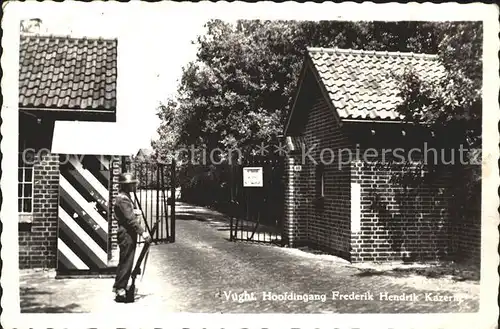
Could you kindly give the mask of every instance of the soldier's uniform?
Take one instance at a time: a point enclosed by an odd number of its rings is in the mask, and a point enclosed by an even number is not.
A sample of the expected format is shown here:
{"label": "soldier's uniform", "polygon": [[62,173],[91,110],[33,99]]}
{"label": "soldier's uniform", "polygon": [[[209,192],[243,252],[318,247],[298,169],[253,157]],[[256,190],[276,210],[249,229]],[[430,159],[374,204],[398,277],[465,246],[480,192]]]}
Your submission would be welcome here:
{"label": "soldier's uniform", "polygon": [[142,235],[144,231],[134,212],[134,203],[131,198],[129,193],[121,191],[117,196],[114,208],[114,215],[118,223],[118,227],[117,238],[120,251],[119,254],[119,263],[117,269],[115,282],[113,288],[117,293],[126,289],[131,273],[133,265],[137,242],[138,235]]}

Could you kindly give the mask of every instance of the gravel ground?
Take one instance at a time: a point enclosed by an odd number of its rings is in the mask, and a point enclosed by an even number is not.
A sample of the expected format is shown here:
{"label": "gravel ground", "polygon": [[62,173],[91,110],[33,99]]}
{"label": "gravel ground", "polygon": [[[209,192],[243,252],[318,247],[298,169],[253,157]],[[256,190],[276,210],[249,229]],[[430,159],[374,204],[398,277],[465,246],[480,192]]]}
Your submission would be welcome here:
{"label": "gravel ground", "polygon": [[[241,242],[237,243],[228,241],[228,225],[223,216],[214,211],[203,208],[179,204],[176,239],[176,243],[153,245],[143,280],[138,283],[139,297],[135,304],[114,304],[111,289],[113,279],[53,279],[53,272],[21,271],[21,307],[23,312],[108,312],[112,309],[121,312],[128,310],[154,312],[254,313],[412,313],[477,312],[479,304],[479,281],[468,279],[458,281],[452,276],[443,274],[431,277],[412,270],[402,270],[402,266],[374,265],[352,265],[336,256],[317,254],[310,251]],[[402,297],[416,296],[418,300],[394,301],[394,297]],[[313,297],[309,301],[297,300],[297,296]],[[273,298],[286,300],[266,300],[265,296]],[[333,293],[338,292],[334,300]]]}

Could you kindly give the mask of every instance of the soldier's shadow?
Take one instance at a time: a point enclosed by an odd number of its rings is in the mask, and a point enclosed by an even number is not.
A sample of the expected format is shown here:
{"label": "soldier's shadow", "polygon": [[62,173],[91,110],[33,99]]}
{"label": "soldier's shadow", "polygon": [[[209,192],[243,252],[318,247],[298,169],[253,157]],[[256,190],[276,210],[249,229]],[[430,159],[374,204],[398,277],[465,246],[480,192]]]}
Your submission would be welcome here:
{"label": "soldier's shadow", "polygon": [[135,295],[134,302],[137,302],[147,297],[153,295],[150,293],[136,293]]}

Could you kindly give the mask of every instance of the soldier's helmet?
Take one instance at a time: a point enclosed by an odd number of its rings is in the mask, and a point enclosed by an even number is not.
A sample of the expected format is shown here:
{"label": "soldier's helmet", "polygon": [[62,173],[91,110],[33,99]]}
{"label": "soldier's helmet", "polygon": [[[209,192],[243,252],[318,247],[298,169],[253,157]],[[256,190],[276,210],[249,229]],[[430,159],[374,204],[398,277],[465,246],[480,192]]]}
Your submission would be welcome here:
{"label": "soldier's helmet", "polygon": [[137,184],[138,182],[132,173],[124,173],[120,175],[118,181],[119,184]]}

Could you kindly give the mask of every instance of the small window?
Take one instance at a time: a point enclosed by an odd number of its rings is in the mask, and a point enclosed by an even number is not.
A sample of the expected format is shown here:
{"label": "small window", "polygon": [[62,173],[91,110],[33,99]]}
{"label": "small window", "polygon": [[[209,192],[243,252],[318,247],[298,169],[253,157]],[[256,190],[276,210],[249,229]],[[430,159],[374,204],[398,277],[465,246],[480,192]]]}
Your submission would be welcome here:
{"label": "small window", "polygon": [[318,164],[316,168],[316,195],[319,199],[320,198],[324,197],[325,186],[324,167],[322,164]]}
{"label": "small window", "polygon": [[23,157],[23,151],[19,155],[18,182],[18,212],[21,214],[31,214],[33,211],[33,188],[34,180],[33,169],[33,165],[31,161],[29,161]]}

